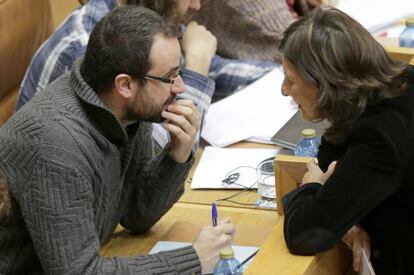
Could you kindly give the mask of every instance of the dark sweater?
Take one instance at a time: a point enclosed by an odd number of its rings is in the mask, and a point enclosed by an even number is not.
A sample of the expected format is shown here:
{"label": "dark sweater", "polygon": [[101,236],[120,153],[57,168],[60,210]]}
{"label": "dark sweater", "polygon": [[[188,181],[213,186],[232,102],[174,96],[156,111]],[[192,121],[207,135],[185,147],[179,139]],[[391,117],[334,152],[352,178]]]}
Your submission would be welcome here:
{"label": "dark sweater", "polygon": [[149,229],[167,212],[183,193],[183,183],[186,175],[193,162],[193,157],[186,164],[177,164],[170,157],[168,147],[155,157],[153,153],[150,123],[139,122],[125,128],[84,81],[79,71],[80,62],[76,62],[71,72],[64,75],[36,96],[8,121],[0,130],[0,167],[5,175],[15,203],[14,217],[0,219],[0,273],[13,274],[188,274],[202,270],[195,250],[191,246],[179,250],[147,256],[103,258],[99,254],[100,246],[108,240],[119,222],[133,232],[143,232]]}
{"label": "dark sweater", "polygon": [[285,213],[285,238],[291,253],[307,255],[321,252],[332,248],[352,226],[358,224],[370,234],[372,252],[371,261],[377,274],[414,274],[413,254],[414,242],[414,71],[412,66],[408,71],[408,88],[402,96],[384,100],[373,106],[369,106],[354,124],[342,145],[334,146],[323,139],[319,151],[318,159],[322,170],[326,170],[328,165],[335,160],[339,160],[334,172],[323,186],[316,183],[305,184],[285,196],[283,202]]}

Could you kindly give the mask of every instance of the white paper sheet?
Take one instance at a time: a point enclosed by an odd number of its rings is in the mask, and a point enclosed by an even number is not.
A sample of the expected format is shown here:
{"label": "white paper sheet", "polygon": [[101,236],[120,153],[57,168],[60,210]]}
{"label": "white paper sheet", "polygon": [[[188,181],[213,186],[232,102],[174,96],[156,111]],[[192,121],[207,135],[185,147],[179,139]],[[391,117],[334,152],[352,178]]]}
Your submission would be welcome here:
{"label": "white paper sheet", "polygon": [[375,273],[372,266],[370,261],[364,249],[362,249],[362,264],[361,269],[359,274],[362,275],[375,275]]}
{"label": "white paper sheet", "polygon": [[290,97],[286,97],[281,94],[281,87],[284,76],[280,69],[277,68],[239,92],[215,103],[211,105],[206,115],[206,120],[201,136],[212,145],[218,147],[223,147],[244,140],[251,138],[269,141],[274,134],[296,113],[297,106],[292,104]]}
{"label": "white paper sheet", "polygon": [[[243,186],[256,188],[255,184],[257,179],[256,169],[260,162],[270,157],[275,157],[279,150],[275,149],[255,148],[219,148],[210,146],[206,146],[204,150],[193,176],[191,186],[192,189],[199,189],[203,188],[210,189],[242,189]],[[232,184],[230,185],[222,182],[222,180],[226,178],[227,174],[240,173],[238,180],[235,182],[239,185]]]}
{"label": "white paper sheet", "polygon": [[[171,250],[181,248],[186,246],[191,245],[191,243],[181,242],[163,241],[160,241],[156,243],[156,245],[150,250],[149,254],[159,253],[158,252]],[[235,258],[241,263],[251,255],[258,249],[258,247],[246,246],[240,246],[232,245],[232,248],[235,254]],[[243,270],[245,270],[254,258],[253,256],[253,258],[243,265]]]}
{"label": "white paper sheet", "polygon": [[339,0],[336,7],[351,16],[372,33],[377,32],[380,30],[414,14],[414,7],[413,0],[395,0],[391,1],[387,0]]}

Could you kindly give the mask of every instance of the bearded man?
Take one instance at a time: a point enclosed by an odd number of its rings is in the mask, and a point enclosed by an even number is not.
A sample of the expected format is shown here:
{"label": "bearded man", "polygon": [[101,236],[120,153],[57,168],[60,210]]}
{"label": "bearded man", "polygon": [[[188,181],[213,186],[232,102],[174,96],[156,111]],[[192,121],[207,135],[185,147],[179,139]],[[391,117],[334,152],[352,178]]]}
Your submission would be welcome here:
{"label": "bearded man", "polygon": [[[192,245],[181,249],[147,256],[123,257],[101,257],[98,250],[111,236],[118,224],[130,231],[140,233],[148,230],[170,209],[184,191],[184,180],[194,160],[192,149],[200,124],[200,115],[191,100],[175,100],[176,96],[184,92],[184,84],[180,74],[181,55],[177,29],[152,10],[136,6],[125,6],[114,9],[98,23],[92,32],[84,57],[75,61],[71,70],[55,80],[22,108],[0,129],[0,192],[0,273],[5,274],[190,274],[211,271],[218,258],[219,250],[231,244],[235,228],[227,220],[215,227],[205,226]],[[150,122],[161,122],[172,138],[159,154],[154,154]],[[4,212],[4,207],[12,208]]]}

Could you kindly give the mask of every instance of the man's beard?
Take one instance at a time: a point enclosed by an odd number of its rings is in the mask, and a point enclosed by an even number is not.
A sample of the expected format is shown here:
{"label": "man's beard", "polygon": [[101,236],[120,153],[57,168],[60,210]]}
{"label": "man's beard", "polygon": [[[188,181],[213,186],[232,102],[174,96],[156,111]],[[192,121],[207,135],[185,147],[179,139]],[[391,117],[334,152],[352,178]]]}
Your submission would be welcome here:
{"label": "man's beard", "polygon": [[129,111],[128,114],[128,120],[139,121],[139,120],[144,121],[157,123],[161,123],[166,120],[165,118],[161,116],[162,111],[167,110],[168,105],[169,105],[175,101],[176,97],[176,95],[170,95],[159,110],[156,111],[143,113],[143,112],[139,110],[138,111],[136,106],[132,106]]}

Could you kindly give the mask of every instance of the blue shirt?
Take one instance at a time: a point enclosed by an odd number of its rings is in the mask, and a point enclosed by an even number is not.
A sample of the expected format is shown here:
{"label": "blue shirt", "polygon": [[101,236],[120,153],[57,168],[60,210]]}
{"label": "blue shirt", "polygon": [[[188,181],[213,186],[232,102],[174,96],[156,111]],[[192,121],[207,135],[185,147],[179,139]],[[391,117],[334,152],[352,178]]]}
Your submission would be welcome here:
{"label": "blue shirt", "polygon": [[[22,82],[17,105],[17,111],[39,91],[44,89],[47,85],[66,72],[70,70],[74,61],[85,53],[88,40],[94,26],[108,13],[117,6],[116,0],[90,0],[86,4],[72,12],[56,31],[38,50],[34,56]],[[208,78],[191,70],[182,69],[182,75],[186,88],[185,92],[180,97],[191,99],[197,107],[203,118],[213,100],[218,100],[233,93],[256,80],[274,68],[275,64],[271,62],[249,61],[225,59],[216,55],[212,61]],[[161,125],[154,123],[152,136],[158,146],[163,147],[169,140],[169,134]],[[195,149],[198,145],[199,136],[196,141]]]}

